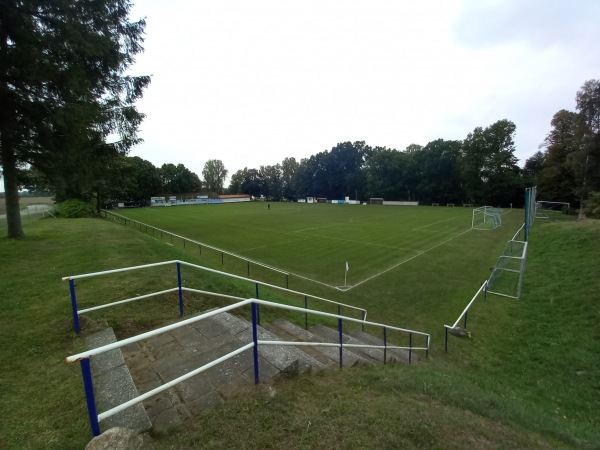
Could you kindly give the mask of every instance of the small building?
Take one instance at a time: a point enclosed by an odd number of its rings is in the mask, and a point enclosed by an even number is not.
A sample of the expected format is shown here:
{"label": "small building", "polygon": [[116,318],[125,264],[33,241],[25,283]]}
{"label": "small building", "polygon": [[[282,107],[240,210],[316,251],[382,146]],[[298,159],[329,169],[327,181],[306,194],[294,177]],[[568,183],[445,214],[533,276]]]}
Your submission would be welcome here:
{"label": "small building", "polygon": [[224,203],[244,202],[248,202],[251,200],[249,194],[226,194],[222,195],[218,195],[218,198]]}

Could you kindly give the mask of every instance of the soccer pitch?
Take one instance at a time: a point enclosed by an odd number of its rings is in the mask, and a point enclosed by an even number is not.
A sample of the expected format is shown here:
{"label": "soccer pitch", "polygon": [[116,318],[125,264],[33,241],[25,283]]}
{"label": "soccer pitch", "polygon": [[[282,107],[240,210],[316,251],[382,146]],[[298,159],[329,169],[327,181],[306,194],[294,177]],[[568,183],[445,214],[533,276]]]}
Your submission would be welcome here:
{"label": "soccer pitch", "polygon": [[[415,265],[425,271],[430,270],[432,279],[436,278],[440,254],[452,254],[456,260],[480,255],[482,265],[487,265],[499,255],[499,250],[523,222],[522,210],[505,211],[502,226],[496,230],[486,231],[471,230],[472,208],[391,206],[284,203],[272,203],[269,210],[266,203],[239,203],[230,204],[133,209],[120,209],[117,213],[138,221],[282,270],[293,276],[339,290],[348,290],[374,282],[384,274],[401,274],[405,265]],[[349,269],[346,273],[346,261]]]}

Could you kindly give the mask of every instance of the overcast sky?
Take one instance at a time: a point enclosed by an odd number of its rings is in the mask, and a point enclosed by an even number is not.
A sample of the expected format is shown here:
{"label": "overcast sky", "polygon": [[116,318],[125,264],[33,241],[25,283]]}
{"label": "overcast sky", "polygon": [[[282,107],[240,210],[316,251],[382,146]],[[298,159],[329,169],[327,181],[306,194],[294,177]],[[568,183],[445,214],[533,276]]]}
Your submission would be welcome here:
{"label": "overcast sky", "polygon": [[425,145],[434,139],[463,139],[477,126],[485,127],[503,118],[516,123],[516,154],[522,162],[537,151],[550,129],[551,117],[561,109],[575,110],[575,95],[586,79],[600,79],[600,0],[429,0],[170,0],[136,0],[131,19],[147,18],[145,53],[138,56],[133,74],[152,74],[152,81],[138,107],[147,117],[140,128],[144,142],[129,153],[150,161],[158,167],[165,163],[182,164],[200,176],[207,159],[221,159],[231,175],[239,169],[279,163],[286,157],[305,158],[343,142],[363,140],[369,145],[403,150],[411,143]]}

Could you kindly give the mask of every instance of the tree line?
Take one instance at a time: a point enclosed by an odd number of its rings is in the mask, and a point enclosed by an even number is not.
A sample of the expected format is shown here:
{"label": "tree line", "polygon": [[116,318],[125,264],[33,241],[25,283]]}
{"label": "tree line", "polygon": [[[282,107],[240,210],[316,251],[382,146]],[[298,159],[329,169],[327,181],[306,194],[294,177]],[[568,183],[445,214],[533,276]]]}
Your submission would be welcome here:
{"label": "tree line", "polygon": [[290,200],[310,196],[323,197],[331,199],[343,199],[347,196],[357,200],[380,197],[390,200],[418,201],[422,203],[460,204],[465,203],[504,206],[521,204],[525,182],[515,156],[514,137],[516,127],[511,121],[503,119],[485,128],[478,127],[462,141],[437,139],[424,146],[412,144],[402,151],[384,147],[371,147],[363,141],[340,143],[328,151],[323,151],[297,162],[296,158],[286,158],[279,164],[252,169],[245,168],[233,173],[228,193],[243,193],[255,196],[263,196],[276,200]]}
{"label": "tree line", "polygon": [[552,128],[542,145],[542,149],[527,160],[524,166],[524,174],[530,183],[538,186],[538,199],[544,200],[568,202],[577,206],[584,205],[596,193],[600,191],[600,80],[587,80],[576,94],[576,111],[560,110],[553,117],[551,123]]}
{"label": "tree line", "polygon": [[[19,188],[50,190],[58,200],[77,198],[95,202],[97,207],[109,199],[131,200],[144,199],[167,192],[174,195],[184,192],[204,191],[223,192],[227,171],[220,160],[209,160],[203,169],[203,180],[181,164],[165,164],[159,168],[140,158],[127,156],[130,149],[141,141],[137,132],[145,116],[134,106],[150,82],[150,77],[128,75],[137,54],[143,51],[145,20],[131,21],[129,16],[132,6],[129,0],[97,0],[93,2],[75,2],[64,0],[41,2],[8,0],[0,2],[0,163],[4,182],[8,236],[14,238],[23,236],[19,204]],[[314,196],[334,199],[379,197],[422,202],[488,204],[496,206],[521,205],[523,186],[538,183],[539,198],[581,204],[600,188],[600,81],[586,81],[577,95],[577,112],[560,110],[552,120],[552,129],[543,144],[543,150],[528,159],[523,169],[518,168],[514,144],[515,124],[503,118],[485,128],[477,127],[464,140],[452,141],[437,139],[424,146],[413,144],[402,150],[370,146],[363,142],[345,142],[301,160],[286,157],[280,164],[241,169],[232,175],[228,193],[243,193],[279,200]]]}

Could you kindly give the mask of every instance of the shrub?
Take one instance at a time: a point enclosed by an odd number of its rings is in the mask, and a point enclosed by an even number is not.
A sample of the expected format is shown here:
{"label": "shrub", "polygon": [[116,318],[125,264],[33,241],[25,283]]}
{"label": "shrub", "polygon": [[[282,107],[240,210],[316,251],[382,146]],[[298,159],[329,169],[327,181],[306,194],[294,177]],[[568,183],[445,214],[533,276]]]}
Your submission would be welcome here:
{"label": "shrub", "polygon": [[584,212],[587,216],[596,218],[600,218],[600,192],[592,192],[589,197],[584,203],[584,209],[583,207]]}
{"label": "shrub", "polygon": [[94,215],[94,210],[91,204],[82,200],[78,199],[72,199],[64,201],[57,206],[57,210],[58,214],[64,217],[69,218],[76,218],[89,217]]}

